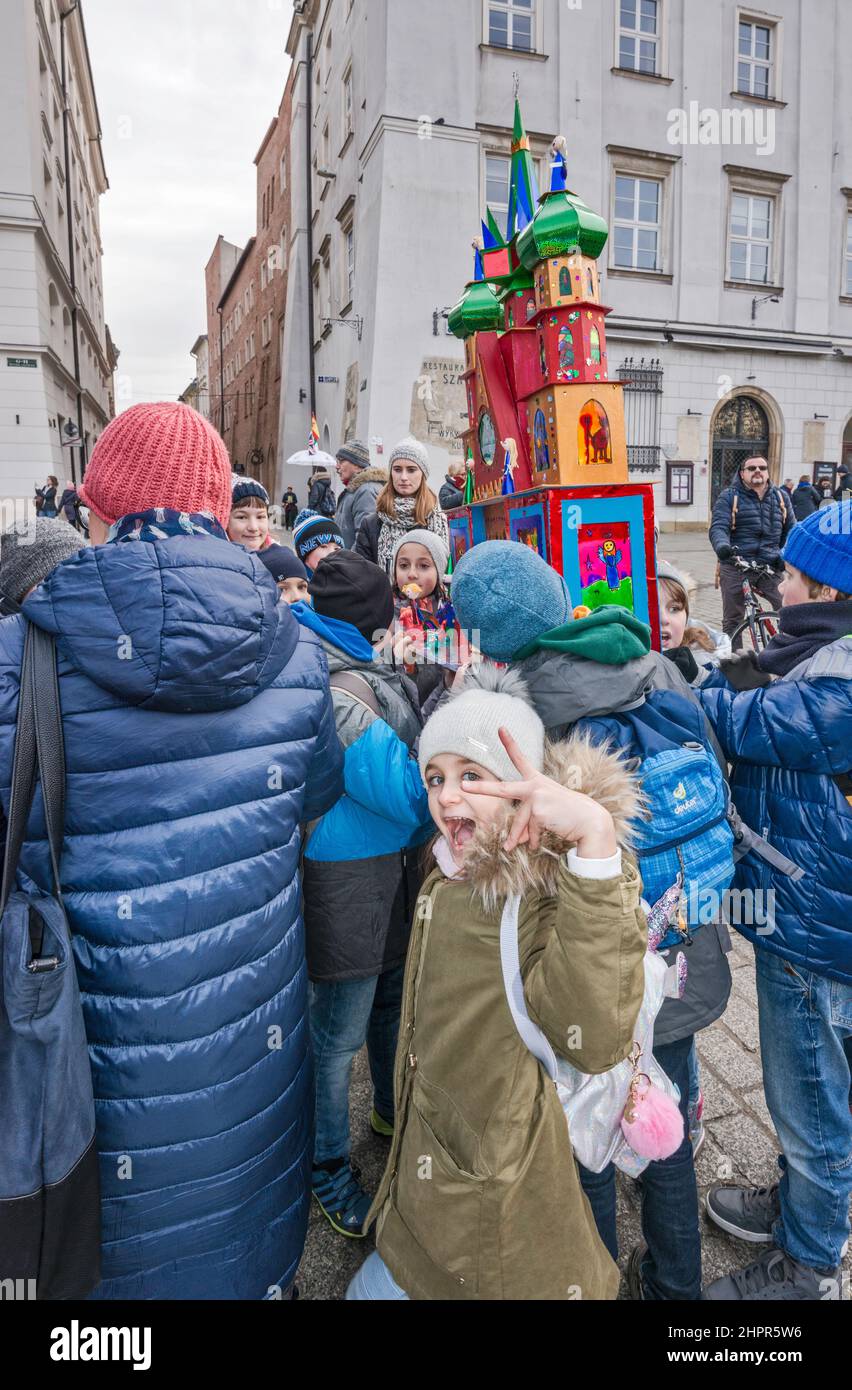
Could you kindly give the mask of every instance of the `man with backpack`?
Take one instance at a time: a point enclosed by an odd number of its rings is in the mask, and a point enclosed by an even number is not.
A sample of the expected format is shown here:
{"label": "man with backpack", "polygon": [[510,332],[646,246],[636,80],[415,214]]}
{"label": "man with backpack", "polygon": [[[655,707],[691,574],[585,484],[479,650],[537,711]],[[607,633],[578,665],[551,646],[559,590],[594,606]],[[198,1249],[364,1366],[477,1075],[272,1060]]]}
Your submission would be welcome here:
{"label": "man with backpack", "polygon": [[783,571],[781,551],[796,520],[781,490],[770,482],[768,462],[763,458],[756,457],[745,460],[734,483],[720,494],[713,510],[709,538],[720,562],[720,579],[723,607],[723,631],[732,639],[745,617],[742,574],[732,562],[735,555],[774,569],[778,576],[758,576],[752,579],[752,587],[770,602],[773,609],[780,608],[779,582]]}
{"label": "man with backpack", "polygon": [[[691,1057],[695,1033],[713,1023],[725,1010],[732,982],[726,956],[730,946],[726,928],[715,920],[701,926],[699,905],[720,898],[733,876],[733,836],[726,821],[727,793],[713,738],[697,700],[672,662],[651,649],[650,629],[622,608],[607,607],[577,621],[565,582],[532,548],[508,542],[486,542],[471,549],[457,565],[453,582],[454,607],[463,632],[480,631],[480,650],[493,660],[510,663],[524,679],[531,702],[552,740],[562,741],[575,731],[640,761],[640,784],[648,800],[652,818],[637,827],[636,838],[646,897],[653,906],[683,873],[688,904],[680,923],[681,944],[671,951],[670,965],[681,950],[689,967],[683,999],[665,1002],[656,1022],[654,1056],[680,1091],[685,1136],[672,1157],[650,1164],[640,1178],[646,1246],[637,1247],[631,1258],[627,1281],[633,1297],[654,1300],[697,1300],[701,1293],[701,1258],[697,1186],[688,1123]],[[604,1243],[617,1260],[615,1172],[611,1166],[599,1175],[582,1170],[581,1177]]]}

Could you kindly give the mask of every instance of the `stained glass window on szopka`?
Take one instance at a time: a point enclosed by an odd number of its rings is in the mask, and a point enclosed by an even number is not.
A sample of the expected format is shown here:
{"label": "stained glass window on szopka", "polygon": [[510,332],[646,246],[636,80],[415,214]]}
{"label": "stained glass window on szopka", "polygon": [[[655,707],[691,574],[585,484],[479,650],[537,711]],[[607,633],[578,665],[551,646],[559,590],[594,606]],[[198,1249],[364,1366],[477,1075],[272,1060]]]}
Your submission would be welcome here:
{"label": "stained glass window on szopka", "polygon": [[608,417],[602,405],[593,399],[585,404],[580,413],[578,427],[578,452],[580,465],[612,463],[611,435]]}
{"label": "stained glass window on szopka", "polygon": [[496,434],[490,414],[484,410],[480,418],[479,431],[479,441],[480,453],[483,461],[488,467],[493,463],[496,449]]}
{"label": "stained glass window on szopka", "polygon": [[597,327],[592,327],[590,337],[591,358],[593,363],[600,364],[601,360],[601,346],[600,335]]}

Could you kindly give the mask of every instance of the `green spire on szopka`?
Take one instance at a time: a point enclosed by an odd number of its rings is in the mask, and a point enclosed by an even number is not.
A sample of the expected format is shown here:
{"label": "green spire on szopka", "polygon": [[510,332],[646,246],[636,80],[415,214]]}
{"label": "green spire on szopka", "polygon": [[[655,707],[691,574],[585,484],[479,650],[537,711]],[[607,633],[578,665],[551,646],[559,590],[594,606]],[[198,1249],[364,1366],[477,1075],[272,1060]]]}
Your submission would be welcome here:
{"label": "green spire on szopka", "polygon": [[448,324],[451,332],[458,338],[465,339],[479,332],[493,331],[502,328],[504,319],[503,311],[494,289],[488,281],[482,280],[471,282],[467,287],[460,301],[449,313]]}
{"label": "green spire on szopka", "polygon": [[512,152],[507,239],[510,243],[533,219],[539,199],[538,187],[529,139],[524,126],[519,102],[516,97]]}

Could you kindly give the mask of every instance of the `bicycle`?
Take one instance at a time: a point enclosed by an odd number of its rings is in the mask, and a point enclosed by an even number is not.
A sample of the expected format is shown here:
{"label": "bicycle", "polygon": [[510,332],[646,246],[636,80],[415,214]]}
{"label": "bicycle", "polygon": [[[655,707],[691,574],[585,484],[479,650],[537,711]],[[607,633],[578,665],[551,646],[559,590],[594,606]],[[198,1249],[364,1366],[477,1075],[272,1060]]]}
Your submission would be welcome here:
{"label": "bicycle", "polygon": [[735,651],[747,635],[755,652],[762,652],[779,631],[780,615],[775,611],[763,608],[752,586],[752,581],[762,577],[776,577],[772,567],[734,555],[729,562],[742,574],[745,618],[732,637],[732,645]]}

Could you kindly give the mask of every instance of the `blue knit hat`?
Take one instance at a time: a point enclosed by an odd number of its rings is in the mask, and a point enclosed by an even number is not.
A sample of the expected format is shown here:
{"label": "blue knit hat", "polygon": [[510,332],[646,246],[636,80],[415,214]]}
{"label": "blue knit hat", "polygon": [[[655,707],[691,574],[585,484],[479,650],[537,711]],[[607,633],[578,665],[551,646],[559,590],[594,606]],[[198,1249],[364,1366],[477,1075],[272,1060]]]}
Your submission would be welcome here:
{"label": "blue knit hat", "polygon": [[565,580],[529,546],[513,542],[491,541],[474,546],[457,564],[453,578],[453,602],[459,625],[471,641],[473,632],[479,631],[479,647],[483,654],[496,661],[507,662],[519,651],[540,636],[573,620],[573,605]]}
{"label": "blue knit hat", "polygon": [[817,511],[792,528],[783,555],[785,561],[811,579],[844,593],[852,593],[852,500],[848,499]]}
{"label": "blue knit hat", "polygon": [[235,474],[232,477],[232,510],[237,508],[240,503],[252,498],[259,500],[269,508],[270,498],[265,488],[257,481],[251,478]]}
{"label": "blue knit hat", "polygon": [[322,516],[321,514],[305,510],[300,513],[296,520],[293,535],[294,548],[300,560],[306,564],[308,556],[318,549],[333,544],[345,550],[345,541],[338,525],[334,519]]}

